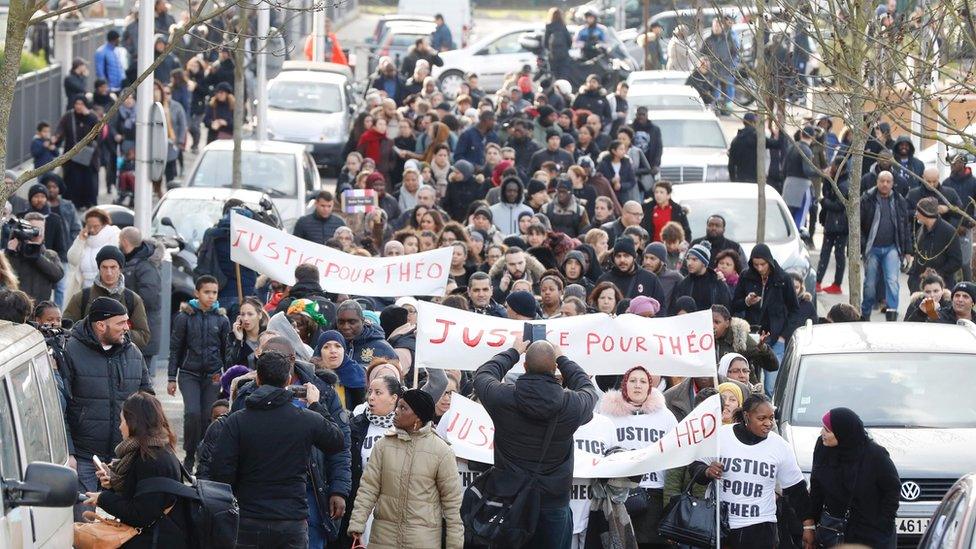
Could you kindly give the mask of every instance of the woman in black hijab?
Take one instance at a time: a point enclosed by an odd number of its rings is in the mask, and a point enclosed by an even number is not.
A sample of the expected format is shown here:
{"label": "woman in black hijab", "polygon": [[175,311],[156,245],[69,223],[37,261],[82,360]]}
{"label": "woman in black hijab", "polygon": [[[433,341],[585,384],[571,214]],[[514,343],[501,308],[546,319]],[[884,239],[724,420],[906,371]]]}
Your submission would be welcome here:
{"label": "woman in black hijab", "polygon": [[811,517],[819,524],[823,524],[825,514],[842,519],[849,511],[844,542],[864,544],[875,549],[893,549],[896,543],[895,522],[899,501],[900,480],[896,469],[885,448],[874,442],[868,435],[860,418],[849,408],[835,408],[823,415],[823,429],[815,447],[811,477]]}

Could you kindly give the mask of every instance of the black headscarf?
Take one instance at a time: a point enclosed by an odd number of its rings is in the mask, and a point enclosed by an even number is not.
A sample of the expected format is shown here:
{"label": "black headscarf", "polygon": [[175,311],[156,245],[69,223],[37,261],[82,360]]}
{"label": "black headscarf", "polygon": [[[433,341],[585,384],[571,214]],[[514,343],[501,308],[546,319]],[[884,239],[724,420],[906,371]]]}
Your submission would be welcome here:
{"label": "black headscarf", "polygon": [[823,445],[822,439],[818,438],[814,452],[814,462],[848,462],[859,460],[869,439],[868,434],[865,429],[862,421],[856,413],[850,409],[841,407],[832,409],[824,416],[825,424],[837,439],[838,445],[834,447],[827,447]]}

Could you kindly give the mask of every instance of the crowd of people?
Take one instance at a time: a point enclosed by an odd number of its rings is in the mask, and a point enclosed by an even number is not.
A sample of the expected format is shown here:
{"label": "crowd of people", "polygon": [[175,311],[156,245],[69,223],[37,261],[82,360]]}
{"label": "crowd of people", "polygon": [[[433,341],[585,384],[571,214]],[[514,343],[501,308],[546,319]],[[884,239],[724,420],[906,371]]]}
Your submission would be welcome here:
{"label": "crowd of people", "polygon": [[[419,54],[409,79],[383,58],[349,138],[335,193],[322,189],[292,230],[295,236],[360,257],[393,257],[450,246],[452,254],[447,292],[436,298],[342,295],[324,289],[315,265],[298,265],[291,286],[230,261],[230,215],[255,215],[237,199],[226,202],[221,219],[202,237],[193,298],[174,311],[164,391],[183,400],[183,433],[174,433],[156,397],[154,366],[166,304],[160,302],[162,244],[132,227],[120,228],[92,202],[78,172],[101,165],[98,153],[87,167],[77,163],[30,186],[27,203],[10,205],[22,221],[5,225],[0,268],[0,316],[60,330],[56,359],[71,459],[88,500],[76,508],[79,520],[95,506],[142,530],[126,547],[187,547],[189,524],[170,509],[175,497],[135,492],[140,479],[161,476],[181,480],[181,469],[231,486],[241,507],[238,547],[473,547],[460,513],[464,488],[487,466],[458,458],[434,430],[456,394],[481,402],[495,423],[494,469],[515,474],[537,473],[544,498],[529,547],[592,548],[619,534],[640,548],[669,545],[657,531],[667,499],[692,483],[716,482],[731,527],[722,545],[734,548],[813,547],[813,534],[826,517],[849,516],[846,541],[893,548],[899,479],[886,451],[871,440],[855,412],[842,407],[826,413],[808,485],[790,448],[777,434],[770,396],[791,334],[806,323],[868,320],[876,297],[874,273],[883,272],[888,310],[897,309],[897,271],[907,256],[914,294],[906,321],[954,323],[959,318],[975,320],[969,229],[958,210],[976,194],[976,182],[960,156],[945,183],[915,163],[910,143],[877,134],[884,148],[862,176],[862,237],[867,271],[863,311],[841,303],[820,319],[800,274],[784,270],[764,243],[749,251],[726,236],[726,219],[716,214],[694,227],[659,171],[663,135],[644,108],[629,122],[626,83],[607,93],[593,76],[577,94],[559,84],[547,90],[513,72],[497,94],[480,89],[476,72],[467,74],[457,96],[447,97],[429,76],[430,63]],[[474,371],[419,369],[415,363],[418,298],[481,315],[527,321],[597,313],[655,318],[710,311],[716,345],[714,378],[662,377],[640,366],[618,376],[595,376],[548,342],[517,342]],[[673,470],[646,473],[631,488],[625,510],[631,527],[573,474],[573,449],[582,438],[606,448],[638,449],[651,445],[714,393],[722,402],[721,456]],[[206,120],[206,140],[228,133],[230,58],[222,51],[213,61],[193,57],[162,75],[161,98],[185,88],[190,136]],[[798,225],[816,229],[809,212],[813,173],[801,162],[824,155],[824,169],[848,170],[843,137],[832,141],[827,118],[800,129],[794,142],[783,137],[783,190]],[[846,228],[833,185],[823,185],[825,248],[816,280],[822,282],[830,248],[838,251],[833,293],[842,277]],[[38,155],[54,154],[97,117],[82,92],[53,137],[40,126]],[[109,56],[122,38],[110,32],[101,54],[107,77],[96,82],[95,98],[113,94],[125,77]],[[341,213],[342,195],[351,188],[376,190],[378,208],[367,214]],[[134,130],[123,106],[108,142],[125,144]],[[730,154],[730,171],[749,181],[756,171],[754,146],[751,161]],[[508,371],[522,359],[527,373],[513,377]],[[743,133],[756,131],[748,114]]]}

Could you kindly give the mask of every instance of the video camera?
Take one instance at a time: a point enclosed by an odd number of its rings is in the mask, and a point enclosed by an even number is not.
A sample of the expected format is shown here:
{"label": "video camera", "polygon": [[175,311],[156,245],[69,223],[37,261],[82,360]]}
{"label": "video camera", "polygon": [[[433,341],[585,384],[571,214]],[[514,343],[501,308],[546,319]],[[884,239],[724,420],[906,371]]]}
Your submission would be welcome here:
{"label": "video camera", "polygon": [[7,220],[7,224],[10,230],[11,237],[21,241],[26,242],[36,237],[40,234],[40,229],[32,225],[29,221],[13,216],[12,216]]}

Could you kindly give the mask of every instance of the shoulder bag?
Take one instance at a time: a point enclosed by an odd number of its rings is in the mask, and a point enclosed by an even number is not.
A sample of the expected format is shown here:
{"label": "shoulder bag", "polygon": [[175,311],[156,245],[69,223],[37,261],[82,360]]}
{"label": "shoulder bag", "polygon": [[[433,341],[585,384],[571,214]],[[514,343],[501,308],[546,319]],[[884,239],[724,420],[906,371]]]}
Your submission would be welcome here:
{"label": "shoulder bag", "polygon": [[854,494],[862,465],[864,457],[862,453],[851,487],[851,494],[844,511],[843,516],[834,516],[825,507],[821,514],[820,520],[815,530],[815,540],[817,548],[831,548],[845,543],[845,535],[852,508]]}
{"label": "shoulder bag", "polygon": [[[133,538],[141,534],[144,529],[127,525],[117,519],[101,517],[91,511],[85,511],[84,517],[92,522],[74,522],[73,527],[73,548],[78,549],[116,549],[121,547]],[[169,514],[173,507],[172,506],[164,510],[163,516]],[[148,527],[154,527],[159,518]]]}
{"label": "shoulder bag", "polygon": [[537,524],[542,496],[538,480],[538,471],[551,442],[557,421],[555,417],[548,426],[539,459],[532,472],[528,474],[502,470],[492,467],[477,477],[464,493],[461,508],[461,516],[464,527],[466,545],[498,547],[521,547],[532,538]]}
{"label": "shoulder bag", "polygon": [[[96,151],[96,144],[90,143],[79,150],[69,160],[73,163],[86,167],[90,167]],[[68,124],[70,125],[73,142],[76,144],[78,143],[75,126],[74,113],[68,113]]]}
{"label": "shoulder bag", "polygon": [[717,481],[711,481],[703,499],[696,497],[690,492],[695,481],[694,477],[682,493],[672,497],[662,513],[662,518],[658,527],[659,535],[669,540],[694,547],[708,548],[715,547],[718,539],[728,533],[727,517],[724,511],[721,516],[721,530],[716,526],[716,499]]}

